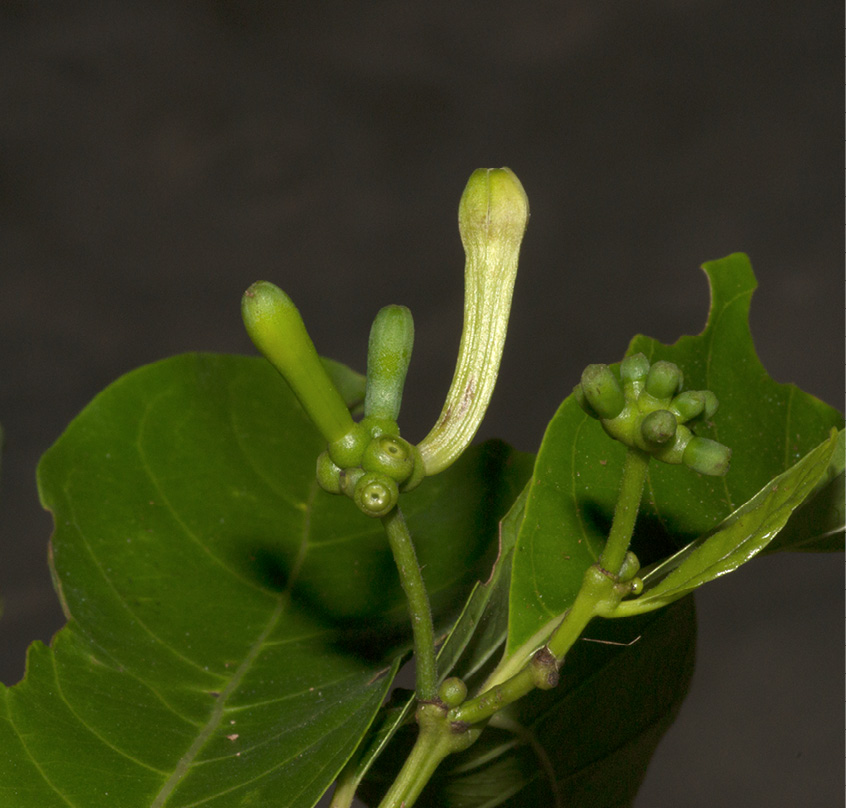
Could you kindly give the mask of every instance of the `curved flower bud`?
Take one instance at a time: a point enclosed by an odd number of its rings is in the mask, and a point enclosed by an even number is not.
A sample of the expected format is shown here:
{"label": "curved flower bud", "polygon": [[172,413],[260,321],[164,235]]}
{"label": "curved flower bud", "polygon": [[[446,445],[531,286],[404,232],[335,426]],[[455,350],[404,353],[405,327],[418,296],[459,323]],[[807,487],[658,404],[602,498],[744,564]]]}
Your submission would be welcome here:
{"label": "curved flower bud", "polygon": [[436,474],[451,465],[465,449],[476,433],[489,403],[498,372],[505,338],[521,243],[529,216],[528,200],[522,185],[510,169],[478,169],[472,174],[462,196],[459,207],[459,227],[466,256],[464,322],[456,370],[441,415],[433,428],[419,445],[427,475]]}
{"label": "curved flower bud", "polygon": [[249,287],[242,297],[242,317],[248,334],[258,349],[282,375],[327,443],[341,441],[355,429],[355,424],[339,392],[324,369],[298,310],[289,297],[279,288],[270,282],[258,281]]}

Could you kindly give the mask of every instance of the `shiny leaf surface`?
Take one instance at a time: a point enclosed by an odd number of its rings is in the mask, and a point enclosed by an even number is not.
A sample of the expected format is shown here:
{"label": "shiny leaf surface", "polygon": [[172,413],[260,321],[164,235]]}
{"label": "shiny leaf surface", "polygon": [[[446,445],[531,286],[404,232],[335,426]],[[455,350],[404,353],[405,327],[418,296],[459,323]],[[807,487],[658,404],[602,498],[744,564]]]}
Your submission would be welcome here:
{"label": "shiny leaf surface", "polygon": [[[405,604],[381,524],[361,514],[346,498],[323,493],[315,484],[315,460],[323,444],[285,384],[264,360],[230,356],[185,355],[144,367],[115,382],[84,410],[42,460],[38,476],[43,502],[53,513],[56,527],[51,544],[54,578],[68,621],[48,648],[36,642],[29,652],[26,678],[13,688],[0,687],[0,804],[7,806],[152,806],[313,805],[352,753],[383,701],[395,673],[397,649],[407,644]],[[504,483],[511,451],[494,442],[469,452],[453,468],[406,496],[404,507],[436,606],[436,620],[444,624],[495,555],[496,509],[512,487]],[[362,399],[361,376],[328,362],[350,405]]]}

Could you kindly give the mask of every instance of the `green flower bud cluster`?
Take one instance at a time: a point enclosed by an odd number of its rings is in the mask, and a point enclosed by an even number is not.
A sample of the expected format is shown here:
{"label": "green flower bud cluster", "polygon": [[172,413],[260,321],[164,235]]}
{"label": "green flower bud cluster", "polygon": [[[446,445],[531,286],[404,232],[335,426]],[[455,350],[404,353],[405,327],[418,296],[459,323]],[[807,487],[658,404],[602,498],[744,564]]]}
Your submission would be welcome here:
{"label": "green flower bud cluster", "polygon": [[349,496],[365,514],[376,517],[387,515],[396,505],[400,492],[412,489],[423,480],[425,469],[420,451],[400,437],[397,422],[404,383],[413,343],[413,323],[410,311],[402,306],[389,306],[382,309],[374,320],[368,348],[368,372],[365,397],[365,417],[360,423],[354,422],[341,396],[323,367],[298,311],[288,296],[272,283],[261,281],[251,285],[242,299],[242,313],[248,332],[256,345],[283,376],[328,445],[317,461],[317,480],[325,491]]}
{"label": "green flower bud cluster", "polygon": [[475,435],[488,404],[497,375],[505,337],[520,247],[528,218],[528,202],[521,183],[509,169],[478,169],[470,178],[459,204],[459,228],[467,259],[465,269],[465,318],[455,375],[439,420],[417,447],[400,438],[397,422],[414,336],[412,313],[403,306],[386,306],[377,314],[369,336],[364,419],[355,423],[340,394],[324,368],[295,305],[281,289],[266,281],[255,282],[242,297],[242,316],[249,335],[260,351],[280,372],[328,445],[317,461],[317,480],[326,491],[349,496],[366,515],[385,517],[396,505],[399,493],[415,488],[425,476],[438,473],[455,461]]}
{"label": "green flower bud cluster", "polygon": [[712,391],[682,391],[683,374],[676,364],[660,360],[651,364],[643,353],[625,358],[619,367],[619,375],[605,364],[590,364],[582,374],[581,382],[574,390],[574,396],[581,407],[590,416],[599,419],[606,433],[626,446],[644,451],[661,462],[685,465],[703,475],[724,476],[729,470],[731,450],[718,442],[694,435],[692,429],[714,416],[718,406],[717,398]]}
{"label": "green flower bud cluster", "polygon": [[326,452],[320,455],[317,464],[317,481],[327,492],[344,494],[352,499],[363,513],[374,517],[384,517],[396,506],[400,493],[415,488],[425,476],[425,469],[419,449],[401,438],[396,419],[399,415],[402,393],[413,345],[414,330],[411,312],[403,306],[387,306],[380,310],[373,322],[368,345],[367,378],[365,396],[365,417],[339,441],[330,442]]}

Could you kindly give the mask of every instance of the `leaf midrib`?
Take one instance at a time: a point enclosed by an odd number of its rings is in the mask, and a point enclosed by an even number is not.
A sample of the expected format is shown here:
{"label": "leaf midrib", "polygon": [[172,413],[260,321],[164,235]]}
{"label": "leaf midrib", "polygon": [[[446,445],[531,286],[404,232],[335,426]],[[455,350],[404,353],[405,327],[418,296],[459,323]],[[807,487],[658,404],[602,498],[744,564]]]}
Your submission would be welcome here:
{"label": "leaf midrib", "polygon": [[236,692],[247,673],[265,646],[267,640],[275,629],[290,600],[290,594],[304,563],[308,551],[311,525],[311,511],[317,488],[316,480],[310,487],[309,494],[305,510],[299,549],[285,589],[280,593],[275,607],[265,627],[250,647],[244,659],[218,697],[207,721],[191,745],[177,762],[173,772],[163,785],[152,802],[150,808],[163,808],[168,798],[184,777],[197,758],[201,750],[221,724],[228,699]]}

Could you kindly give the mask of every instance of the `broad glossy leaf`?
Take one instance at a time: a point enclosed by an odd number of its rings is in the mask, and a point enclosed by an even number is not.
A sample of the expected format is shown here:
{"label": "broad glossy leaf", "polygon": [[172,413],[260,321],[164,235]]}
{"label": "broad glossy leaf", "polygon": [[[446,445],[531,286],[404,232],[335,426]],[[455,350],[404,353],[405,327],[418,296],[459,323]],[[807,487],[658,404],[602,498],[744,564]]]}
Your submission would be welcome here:
{"label": "broad glossy leaf", "polygon": [[839,444],[838,435],[834,436],[812,451],[787,471],[778,476],[713,530],[696,540],[643,576],[644,590],[642,596],[621,604],[614,616],[626,616],[661,607],[691,592],[700,586],[732,571],[762,551],[785,525],[793,512],[808,496],[827,472],[835,449]]}
{"label": "broad glossy leaf", "polygon": [[[650,564],[678,550],[715,525],[827,437],[831,428],[842,428],[843,418],[836,410],[790,384],[778,384],[769,377],[756,356],[748,324],[750,300],[756,284],[747,256],[735,254],[703,265],[711,286],[711,308],[705,330],[699,336],[685,336],[669,347],[644,336],[634,337],[626,353],[643,352],[652,362],[662,359],[678,363],[685,375],[685,389],[709,389],[715,392],[721,405],[712,422],[697,432],[732,447],[732,468],[725,478],[704,477],[683,467],[652,462],[632,546],[643,564]],[[569,396],[552,419],[538,454],[533,487],[515,554],[512,582],[508,650],[512,654],[546,624],[569,607],[580,584],[585,568],[597,559],[611,521],[624,454],[623,446],[607,437],[598,422],[586,416]]]}
{"label": "broad glossy leaf", "polygon": [[[284,383],[263,359],[188,354],[142,368],[118,380],[89,405],[42,460],[38,475],[43,502],[54,513],[53,572],[68,622],[48,648],[36,643],[30,650],[26,678],[13,688],[0,688],[0,805],[16,808],[62,806],[152,806],[313,805],[349,757],[378,710],[396,670],[395,647],[407,641],[405,605],[381,525],[358,512],[346,498],[328,495],[315,486],[314,463],[322,443]],[[511,451],[501,444],[488,444],[467,454],[460,463],[407,496],[404,507],[442,624],[493,556],[498,500],[511,489],[504,481]],[[361,392],[361,377],[331,364],[352,405]]]}
{"label": "broad glossy leaf", "polygon": [[[496,717],[477,743],[465,752],[445,760],[416,803],[420,808],[520,808],[584,806],[607,808],[631,804],[658,741],[675,716],[687,690],[693,670],[695,647],[695,622],[692,599],[687,598],[663,610],[623,621],[593,621],[566,659],[557,689],[533,692]],[[381,757],[362,792],[372,806],[390,783],[413,738],[413,728],[402,732],[404,742]]]}

